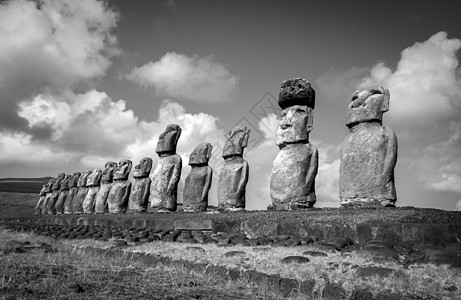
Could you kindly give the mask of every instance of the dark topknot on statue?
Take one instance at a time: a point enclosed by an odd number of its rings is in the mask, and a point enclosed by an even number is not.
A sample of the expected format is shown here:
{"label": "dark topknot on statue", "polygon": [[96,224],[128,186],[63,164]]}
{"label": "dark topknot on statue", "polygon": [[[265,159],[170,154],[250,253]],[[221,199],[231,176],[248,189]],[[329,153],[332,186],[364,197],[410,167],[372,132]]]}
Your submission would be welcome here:
{"label": "dark topknot on statue", "polygon": [[278,103],[281,108],[284,109],[291,106],[298,105],[304,105],[314,109],[315,103],[315,92],[310,83],[306,79],[300,78],[294,78],[283,81],[281,84]]}

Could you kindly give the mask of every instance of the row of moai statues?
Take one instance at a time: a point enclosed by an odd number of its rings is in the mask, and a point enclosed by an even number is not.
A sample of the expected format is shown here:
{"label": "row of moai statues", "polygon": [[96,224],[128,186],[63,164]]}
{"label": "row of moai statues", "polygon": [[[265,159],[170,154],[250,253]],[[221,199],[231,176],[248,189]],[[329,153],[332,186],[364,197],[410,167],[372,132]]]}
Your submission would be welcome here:
{"label": "row of moai statues", "polygon": [[[150,178],[153,161],[149,157],[142,158],[139,164],[134,167],[134,184],[128,179],[132,166],[132,161],[124,159],[118,163],[112,162],[107,162],[104,170],[96,169],[92,171],[76,172],[72,175],[58,174],[57,178],[53,178],[43,186],[35,210],[35,214],[61,214],[124,213],[129,212],[142,213],[147,211],[154,212],[168,212],[177,210],[177,190],[182,168],[182,159],[176,152],[177,143],[181,134],[181,128],[175,124],[169,124],[159,138],[156,151],[159,157],[158,163]],[[242,126],[236,126],[227,135],[223,152],[224,164],[218,184],[218,197],[220,210],[243,210],[245,206],[245,190],[248,179],[248,163],[243,158],[243,150],[247,146],[250,130]],[[188,212],[202,212],[207,210],[208,204],[208,194],[212,183],[213,171],[208,163],[212,153],[213,146],[209,143],[202,143],[197,146],[190,155],[189,162],[191,170],[186,178],[183,195],[183,211]]]}
{"label": "row of moai statues", "polygon": [[[43,187],[35,213],[115,213],[157,211],[177,211],[177,188],[181,175],[182,159],[176,152],[176,147],[181,134],[181,127],[171,123],[159,137],[156,152],[160,159],[150,178],[152,159],[146,157],[135,167],[133,188],[128,178],[133,163],[128,159],[118,163],[108,162],[104,171],[97,169],[71,175],[60,174]],[[382,125],[383,113],[389,110],[390,91],[381,87],[373,87],[356,91],[353,95],[347,111],[346,125],[350,132],[341,146],[340,159],[339,193],[341,206],[395,206],[396,198],[394,173],[397,157],[397,137],[391,129]],[[270,181],[270,196],[272,201],[267,210],[295,210],[312,208],[316,202],[315,181],[318,172],[319,156],[317,148],[309,142],[309,134],[313,127],[313,114],[315,106],[315,91],[307,80],[298,77],[281,82],[278,104],[282,109],[281,119],[276,131],[276,141],[279,151],[273,163]],[[240,211],[245,209],[246,201],[245,193],[249,175],[249,164],[243,157],[243,153],[248,144],[250,130],[243,126],[236,126],[227,133],[222,155],[224,162],[218,181],[218,210]],[[213,148],[210,143],[202,143],[190,154],[189,163],[191,170],[186,178],[183,195],[183,211],[188,212],[203,212],[208,208],[208,193],[212,182],[213,170],[208,164]]]}

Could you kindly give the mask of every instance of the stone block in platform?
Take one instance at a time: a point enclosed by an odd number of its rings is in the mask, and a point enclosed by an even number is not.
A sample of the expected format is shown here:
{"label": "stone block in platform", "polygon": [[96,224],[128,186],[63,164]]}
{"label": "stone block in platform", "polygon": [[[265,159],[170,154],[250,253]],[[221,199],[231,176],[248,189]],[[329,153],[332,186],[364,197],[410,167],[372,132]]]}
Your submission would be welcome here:
{"label": "stone block in platform", "polygon": [[181,219],[174,221],[174,229],[177,230],[185,230],[183,229],[190,230],[213,230],[213,221],[209,219]]}

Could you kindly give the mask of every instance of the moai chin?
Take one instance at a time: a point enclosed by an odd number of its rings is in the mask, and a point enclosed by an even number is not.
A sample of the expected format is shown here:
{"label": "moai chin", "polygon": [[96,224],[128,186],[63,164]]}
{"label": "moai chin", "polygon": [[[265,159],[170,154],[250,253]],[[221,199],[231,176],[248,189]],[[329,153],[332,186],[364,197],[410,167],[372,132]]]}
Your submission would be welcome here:
{"label": "moai chin", "polygon": [[346,124],[349,130],[349,135],[345,139],[341,147],[340,158],[340,169],[339,186],[340,206],[345,207],[350,206],[354,207],[361,206],[395,206],[396,198],[396,193],[394,179],[394,169],[397,159],[397,137],[393,130],[382,125],[383,113],[389,110],[390,91],[381,87],[371,87],[356,91],[353,95],[347,111]]}
{"label": "moai chin", "polygon": [[86,214],[91,214],[95,212],[95,204],[96,196],[99,191],[100,187],[100,183],[102,174],[101,170],[96,168],[93,171],[88,177],[87,179],[87,183],[88,191],[85,197],[83,204],[83,212]]}
{"label": "moai chin", "polygon": [[57,201],[55,205],[56,214],[64,214],[65,207],[64,206],[68,196],[69,196],[69,185],[68,185],[70,178],[71,180],[71,175],[65,175],[65,178],[61,181],[60,188],[60,193]]}
{"label": "moai chin", "polygon": [[47,204],[47,214],[56,214],[56,210],[55,206],[60,194],[60,186],[63,179],[64,181],[65,175],[64,173],[59,173],[53,184],[51,188],[52,194],[50,199]]}
{"label": "moai chin", "polygon": [[107,201],[108,203],[108,209],[109,213],[117,214],[118,213],[126,213],[128,205],[129,198],[131,190],[131,183],[128,179],[129,173],[131,172],[132,164],[131,160],[124,159],[119,162],[117,167],[115,168],[113,178],[114,182],[109,193]]}
{"label": "moai chin", "polygon": [[72,202],[73,209],[72,209],[74,214],[82,214],[83,212],[83,203],[85,198],[88,191],[88,187],[86,186],[87,182],[88,176],[92,173],[91,170],[84,170],[78,180],[77,186],[78,188],[77,192]]}
{"label": "moai chin", "polygon": [[108,207],[107,200],[111,189],[113,185],[113,174],[118,163],[109,161],[110,162],[106,162],[104,171],[102,173],[101,179],[100,188],[96,196],[95,205],[95,213],[104,213],[108,212]]}
{"label": "moai chin", "polygon": [[268,206],[268,210],[295,210],[311,208],[316,203],[315,184],[315,180],[318,170],[318,152],[316,147],[309,142],[309,134],[313,127],[313,110],[315,106],[315,92],[307,80],[300,78],[294,78],[282,82],[279,95],[279,105],[283,110],[281,114],[281,120],[277,128],[276,143],[280,150],[273,163],[270,182],[270,192],[272,204]]}
{"label": "moai chin", "polygon": [[217,194],[218,198],[218,206],[219,210],[237,211],[244,210],[246,205],[245,193],[249,175],[249,166],[247,161],[243,157],[244,148],[247,147],[250,134],[250,130],[246,127],[242,126],[234,126],[227,134],[222,156],[224,159],[224,164],[219,177],[218,184],[218,190]]}
{"label": "moai chin", "polygon": [[64,214],[72,214],[73,212],[73,201],[78,191],[78,187],[77,187],[79,179],[82,173],[78,172],[74,172],[68,182],[69,192],[69,193],[64,204]]}
{"label": "moai chin", "polygon": [[45,186],[45,191],[44,189],[45,195],[45,199],[41,207],[41,214],[47,214],[47,212],[48,202],[50,201],[52,194],[52,187],[54,183],[55,179],[53,178],[51,178],[47,184]]}
{"label": "moai chin", "polygon": [[208,193],[211,186],[213,172],[212,168],[208,166],[208,162],[211,156],[213,147],[210,143],[202,143],[197,146],[190,155],[189,160],[189,165],[191,166],[191,170],[186,178],[183,195],[184,202],[183,203],[183,208],[184,212],[201,212],[206,211],[208,204]]}
{"label": "moai chin", "polygon": [[39,193],[39,198],[34,210],[34,214],[37,215],[41,215],[42,213],[42,207],[46,197],[46,193],[45,191],[47,187],[47,184],[44,184],[41,189]]}
{"label": "moai chin", "polygon": [[134,167],[134,172],[133,176],[134,178],[134,183],[131,192],[129,200],[129,211],[131,212],[142,213],[146,212],[148,206],[149,200],[151,181],[149,177],[152,167],[153,162],[151,158],[145,157],[141,159],[139,164]]}
{"label": "moai chin", "polygon": [[176,211],[177,207],[177,186],[181,176],[182,160],[180,156],[176,152],[177,143],[180,137],[182,129],[179,125],[173,124],[168,124],[164,132],[159,137],[157,145],[156,152],[159,156],[159,160],[155,169],[152,175],[152,180],[149,199],[150,207],[149,211],[159,211],[161,212]]}

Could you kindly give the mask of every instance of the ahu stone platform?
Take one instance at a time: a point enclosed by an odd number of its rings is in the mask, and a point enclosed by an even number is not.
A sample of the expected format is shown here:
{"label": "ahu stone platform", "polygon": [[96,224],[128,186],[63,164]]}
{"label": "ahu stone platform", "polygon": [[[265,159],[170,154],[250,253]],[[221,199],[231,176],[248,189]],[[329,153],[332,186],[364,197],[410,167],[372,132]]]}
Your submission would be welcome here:
{"label": "ahu stone platform", "polygon": [[87,225],[126,228],[149,229],[153,231],[197,230],[210,231],[217,233],[244,233],[248,239],[285,235],[314,236],[320,240],[329,240],[337,238],[348,238],[359,244],[378,239],[394,246],[402,246],[409,244],[443,245],[461,243],[461,212],[407,207],[396,208],[362,208],[358,209],[340,208],[318,208],[306,211],[262,211],[183,213],[184,212],[164,213],[132,214],[116,214],[48,215],[1,220],[7,223],[22,223],[42,225]]}

